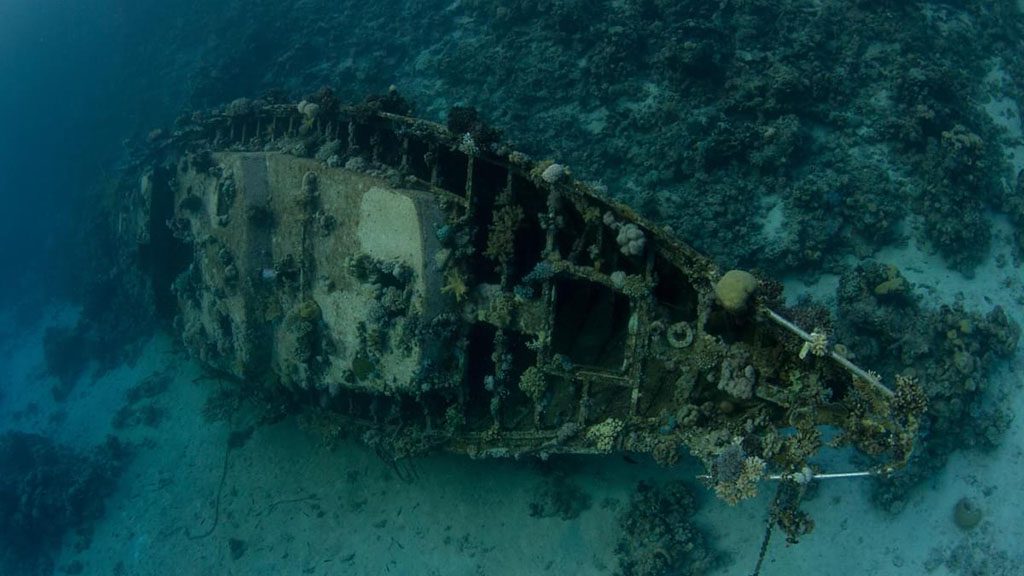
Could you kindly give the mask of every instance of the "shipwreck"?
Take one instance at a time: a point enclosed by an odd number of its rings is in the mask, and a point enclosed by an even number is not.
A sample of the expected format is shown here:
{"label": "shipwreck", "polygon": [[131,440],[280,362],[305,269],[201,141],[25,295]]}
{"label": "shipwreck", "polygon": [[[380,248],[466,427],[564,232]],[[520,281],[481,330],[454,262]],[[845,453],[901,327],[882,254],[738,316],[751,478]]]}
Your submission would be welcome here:
{"label": "shipwreck", "polygon": [[[899,468],[909,457],[924,401],[920,390],[908,379],[885,385],[817,326],[800,326],[780,304],[778,285],[738,269],[722,273],[708,257],[574,177],[565,165],[535,161],[508,146],[469,109],[452,109],[447,126],[409,117],[409,107],[395,91],[348,107],[323,90],[301,102],[241,99],[220,110],[182,117],[172,131],[155,131],[127,169],[118,197],[117,232],[133,258],[145,262],[153,301],[192,355],[207,367],[248,386],[272,387],[326,406],[332,418],[393,458],[440,449],[483,458],[636,452],[670,465],[686,450],[706,464],[708,485],[731,503],[751,495],[765,476],[800,483],[815,473],[809,461],[825,443],[852,446],[872,457],[880,474]],[[784,527],[795,534],[805,527],[796,515]]]}

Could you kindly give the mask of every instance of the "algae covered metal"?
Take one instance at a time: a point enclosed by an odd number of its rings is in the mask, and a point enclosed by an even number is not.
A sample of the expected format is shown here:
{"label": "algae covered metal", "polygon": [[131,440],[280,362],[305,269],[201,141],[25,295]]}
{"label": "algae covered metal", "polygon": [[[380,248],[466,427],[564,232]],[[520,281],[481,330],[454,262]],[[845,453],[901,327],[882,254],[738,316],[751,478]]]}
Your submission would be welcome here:
{"label": "algae covered metal", "polygon": [[924,398],[912,381],[899,380],[891,392],[815,325],[801,329],[774,306],[777,285],[737,270],[722,275],[710,259],[574,178],[560,163],[534,161],[504,144],[468,109],[454,109],[446,126],[408,117],[408,107],[394,91],[356,106],[342,105],[326,90],[300,103],[239,100],[222,110],[181,119],[174,133],[153,133],[121,197],[120,231],[125,244],[149,256],[153,296],[186,346],[205,366],[252,386],[275,388],[320,404],[340,426],[359,431],[367,442],[395,457],[437,448],[482,457],[626,451],[652,454],[661,463],[674,463],[684,448],[707,464],[709,484],[729,502],[753,495],[758,480],[772,472],[797,480],[822,444],[822,427],[836,428],[830,443],[852,445],[874,457],[880,471],[898,467],[908,458]]}

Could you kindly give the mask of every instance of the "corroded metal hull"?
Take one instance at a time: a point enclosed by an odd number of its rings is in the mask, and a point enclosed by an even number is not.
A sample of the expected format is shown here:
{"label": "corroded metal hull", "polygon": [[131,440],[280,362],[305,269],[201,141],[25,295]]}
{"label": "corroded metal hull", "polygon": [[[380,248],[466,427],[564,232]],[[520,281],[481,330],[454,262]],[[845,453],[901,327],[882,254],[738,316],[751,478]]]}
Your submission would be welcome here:
{"label": "corroded metal hull", "polygon": [[821,445],[821,425],[838,427],[839,439],[879,457],[880,466],[898,466],[908,456],[921,402],[908,382],[893,394],[839,352],[822,332],[805,333],[772,310],[754,278],[739,272],[724,279],[710,260],[620,204],[607,200],[555,163],[534,161],[475,132],[455,133],[442,126],[392,113],[388,98],[349,108],[323,94],[300,105],[243,103],[211,115],[189,118],[171,135],[155,134],[145,156],[130,171],[134,183],[122,197],[121,230],[125,243],[152,253],[160,245],[179,255],[154,268],[153,293],[176,318],[174,326],[188,349],[206,366],[254,385],[281,387],[317,398],[341,424],[363,431],[367,440],[397,456],[437,448],[479,456],[628,451],[652,453],[660,462],[674,463],[683,447],[705,461],[718,492],[729,500],[741,499],[767,466],[783,473],[798,472]]}

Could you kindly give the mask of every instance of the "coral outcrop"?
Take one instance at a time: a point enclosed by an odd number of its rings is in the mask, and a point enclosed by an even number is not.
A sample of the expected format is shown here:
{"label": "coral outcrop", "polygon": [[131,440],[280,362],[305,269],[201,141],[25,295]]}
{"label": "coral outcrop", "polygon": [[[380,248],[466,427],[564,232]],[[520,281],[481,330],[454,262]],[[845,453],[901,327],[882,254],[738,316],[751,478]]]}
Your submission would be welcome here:
{"label": "coral outcrop", "polygon": [[857,359],[868,363],[891,378],[911,378],[918,382],[926,397],[928,406],[921,423],[922,442],[915,451],[905,472],[879,482],[876,499],[885,508],[896,510],[902,507],[909,490],[943,466],[952,451],[965,447],[991,448],[997,445],[1010,420],[1010,415],[1000,400],[1001,392],[990,385],[990,373],[999,361],[1014,352],[1020,336],[1020,327],[997,305],[984,314],[967,310],[959,303],[932,308],[912,291],[910,284],[893,266],[870,261],[858,266],[842,276],[838,293],[839,332],[841,340],[858,353]]}
{"label": "coral outcrop", "polygon": [[716,565],[718,554],[710,547],[704,534],[694,522],[696,503],[685,483],[678,481],[659,486],[640,483],[621,520],[622,535],[616,547],[616,553],[620,561],[619,572],[622,576],[658,576],[666,574],[705,574]]}
{"label": "coral outcrop", "polygon": [[52,562],[50,556],[68,532],[75,529],[81,534],[87,533],[90,525],[102,515],[105,498],[113,491],[127,456],[126,448],[114,438],[90,452],[83,453],[55,443],[47,437],[21,432],[8,432],[0,437],[0,567],[6,573],[44,573]]}

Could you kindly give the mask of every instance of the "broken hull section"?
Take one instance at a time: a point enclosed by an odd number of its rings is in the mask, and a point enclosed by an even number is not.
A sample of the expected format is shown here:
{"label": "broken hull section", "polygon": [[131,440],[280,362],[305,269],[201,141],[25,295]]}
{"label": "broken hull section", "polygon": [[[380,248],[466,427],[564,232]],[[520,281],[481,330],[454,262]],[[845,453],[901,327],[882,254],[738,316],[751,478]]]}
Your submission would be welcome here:
{"label": "broken hull section", "polygon": [[742,469],[798,472],[822,445],[821,426],[837,427],[839,440],[878,457],[881,467],[896,467],[908,457],[920,407],[911,389],[888,393],[873,376],[844,360],[824,334],[793,331],[768,307],[769,291],[752,286],[740,304],[723,301],[722,277],[709,259],[619,204],[609,201],[552,162],[537,163],[499,144],[476,144],[471,134],[454,134],[438,125],[367,107],[344,108],[323,101],[319,106],[255,105],[243,115],[219,114],[191,119],[177,132],[157,139],[131,171],[120,214],[125,246],[150,252],[157,243],[173,244],[175,257],[152,275],[154,299],[166,301],[183,344],[204,364],[249,385],[281,389],[326,405],[337,421],[362,432],[367,440],[397,457],[436,448],[482,457],[630,451],[650,453],[663,464],[677,461],[682,447],[703,459],[722,495],[742,497]]}

